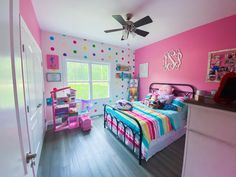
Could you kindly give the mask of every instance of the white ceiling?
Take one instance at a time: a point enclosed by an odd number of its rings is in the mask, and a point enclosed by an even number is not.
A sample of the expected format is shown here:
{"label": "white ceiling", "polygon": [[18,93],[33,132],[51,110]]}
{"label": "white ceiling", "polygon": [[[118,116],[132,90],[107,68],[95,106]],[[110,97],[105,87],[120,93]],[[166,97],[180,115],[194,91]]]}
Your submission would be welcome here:
{"label": "white ceiling", "polygon": [[[125,47],[129,46],[132,49],[136,49],[185,31],[204,24],[232,15],[236,14],[236,0],[32,0],[41,29],[47,31],[61,33],[78,37],[102,42]],[[122,26],[111,16],[120,14],[124,16],[127,12],[132,12],[134,16],[131,21],[135,21],[147,15],[148,15],[153,19],[153,23],[147,25],[139,28],[151,32],[146,38],[136,35],[134,39],[131,35],[127,41],[120,41],[122,32],[104,33],[104,30],[118,28]]]}

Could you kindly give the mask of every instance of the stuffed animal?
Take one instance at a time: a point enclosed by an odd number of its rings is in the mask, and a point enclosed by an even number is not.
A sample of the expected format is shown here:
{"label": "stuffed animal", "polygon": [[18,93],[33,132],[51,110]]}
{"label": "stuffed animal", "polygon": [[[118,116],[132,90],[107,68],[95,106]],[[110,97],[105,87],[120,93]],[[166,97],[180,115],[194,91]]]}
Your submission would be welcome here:
{"label": "stuffed animal", "polygon": [[160,87],[158,91],[158,98],[157,96],[158,101],[159,101],[164,104],[170,104],[174,98],[174,97],[173,93],[174,89],[172,86],[168,85],[164,85]]}
{"label": "stuffed animal", "polygon": [[174,98],[174,97],[173,93],[174,89],[172,86],[168,85],[162,85],[159,89],[159,90],[147,95],[142,103],[149,107],[155,109],[163,109],[165,105],[170,104]]}

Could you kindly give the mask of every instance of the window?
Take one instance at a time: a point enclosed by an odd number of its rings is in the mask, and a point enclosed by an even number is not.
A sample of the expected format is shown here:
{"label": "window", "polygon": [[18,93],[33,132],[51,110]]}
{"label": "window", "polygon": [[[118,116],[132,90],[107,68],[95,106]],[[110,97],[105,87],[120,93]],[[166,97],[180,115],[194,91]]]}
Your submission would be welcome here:
{"label": "window", "polygon": [[67,64],[67,85],[76,90],[77,90],[77,94],[78,98],[83,99],[99,99],[108,98],[109,96],[110,79],[109,78],[109,69],[110,69],[108,64],[92,63],[87,63],[72,61],[68,61]]}

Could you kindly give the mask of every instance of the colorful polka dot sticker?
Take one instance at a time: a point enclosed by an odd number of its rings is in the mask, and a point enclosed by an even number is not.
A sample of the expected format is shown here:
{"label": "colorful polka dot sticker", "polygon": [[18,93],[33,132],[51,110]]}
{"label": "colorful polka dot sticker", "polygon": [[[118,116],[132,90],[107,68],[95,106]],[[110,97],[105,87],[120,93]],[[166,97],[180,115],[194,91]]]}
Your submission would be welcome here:
{"label": "colorful polka dot sticker", "polygon": [[122,60],[124,60],[124,57],[122,57]]}
{"label": "colorful polka dot sticker", "polygon": [[132,60],[135,61],[135,59]]}
{"label": "colorful polka dot sticker", "polygon": [[96,46],[97,45],[93,44],[92,47],[95,48]]}
{"label": "colorful polka dot sticker", "polygon": [[93,52],[93,56],[96,56],[95,52],[94,54]]}
{"label": "colorful polka dot sticker", "polygon": [[124,50],[122,50],[122,53],[124,53]]}
{"label": "colorful polka dot sticker", "polygon": [[85,59],[89,58],[85,55],[84,58]]}
{"label": "colorful polka dot sticker", "polygon": [[109,103],[113,102],[111,101],[113,100],[109,100]]}
{"label": "colorful polka dot sticker", "polygon": [[120,86],[123,88],[124,86],[125,85]]}
{"label": "colorful polka dot sticker", "polygon": [[111,51],[111,48],[109,46],[108,50]]}
{"label": "colorful polka dot sticker", "polygon": [[127,63],[130,64],[129,60]]}
{"label": "colorful polka dot sticker", "polygon": [[102,53],[105,51],[102,49],[101,52]]}
{"label": "colorful polka dot sticker", "polygon": [[55,39],[54,36],[50,36],[50,40],[54,41],[53,40]]}
{"label": "colorful polka dot sticker", "polygon": [[77,44],[77,41],[75,40],[73,40],[73,44]]}
{"label": "colorful polka dot sticker", "polygon": [[88,47],[87,46],[83,46],[83,50],[86,51],[88,50]]}
{"label": "colorful polka dot sticker", "polygon": [[56,49],[53,47],[51,47],[50,50],[53,51]]}
{"label": "colorful polka dot sticker", "polygon": [[97,109],[95,109],[94,112],[97,112]]}
{"label": "colorful polka dot sticker", "polygon": [[95,105],[99,103],[98,102],[94,102]]}
{"label": "colorful polka dot sticker", "polygon": [[116,55],[118,55],[118,52],[116,52]]}
{"label": "colorful polka dot sticker", "polygon": [[77,52],[77,50],[73,50],[73,53],[76,54]]}
{"label": "colorful polka dot sticker", "polygon": [[118,60],[116,60],[116,63],[118,63]]}
{"label": "colorful polka dot sticker", "polygon": [[65,53],[63,53],[63,56],[67,56],[67,54]]}
{"label": "colorful polka dot sticker", "polygon": [[118,98],[118,95],[116,95],[116,98]]}

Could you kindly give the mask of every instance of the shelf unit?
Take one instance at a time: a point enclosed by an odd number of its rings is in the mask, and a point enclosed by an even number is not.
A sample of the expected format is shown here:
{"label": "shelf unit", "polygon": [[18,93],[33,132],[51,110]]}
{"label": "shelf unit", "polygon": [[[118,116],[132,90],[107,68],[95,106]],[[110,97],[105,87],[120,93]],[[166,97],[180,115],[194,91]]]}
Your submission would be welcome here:
{"label": "shelf unit", "polygon": [[53,127],[55,132],[57,132],[66,129],[72,129],[77,128],[79,127],[79,123],[78,110],[76,100],[76,90],[72,89],[69,87],[65,87],[59,89],[55,88],[50,92],[52,100],[53,123]]}

